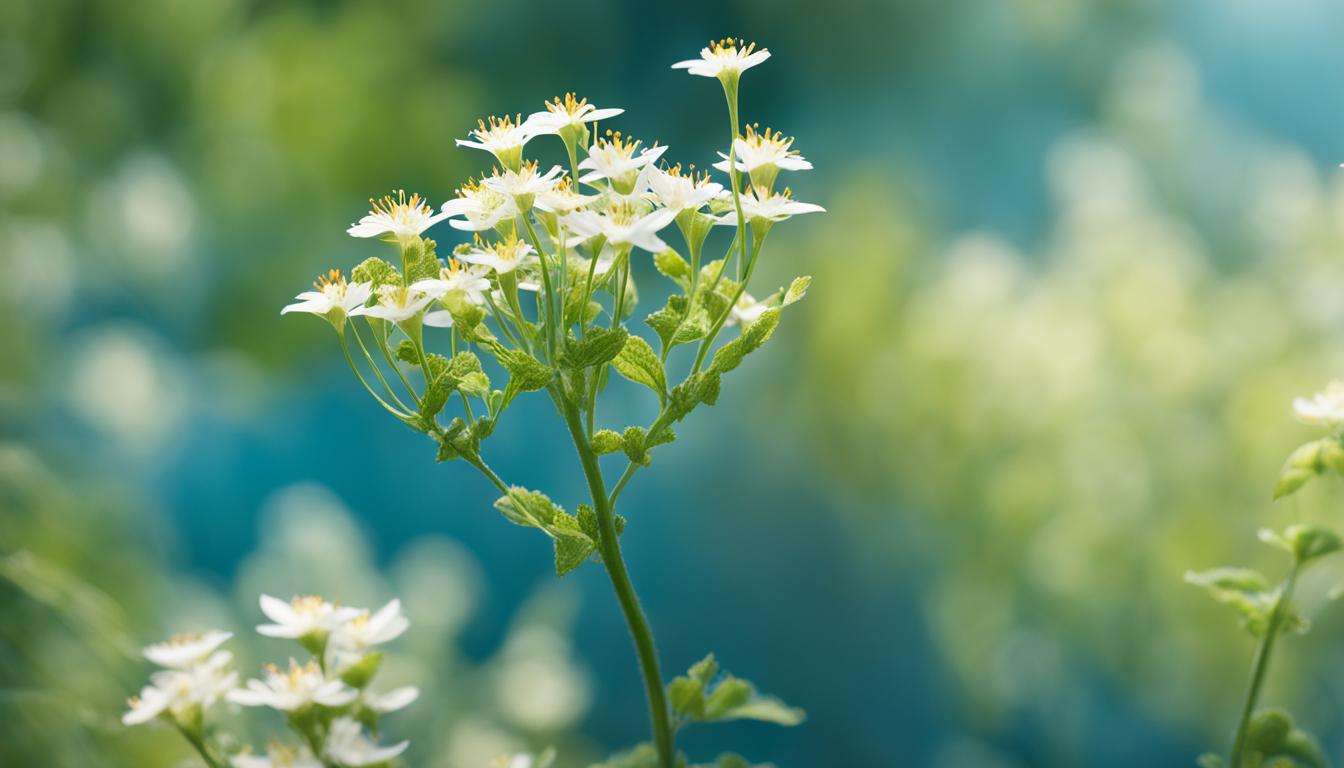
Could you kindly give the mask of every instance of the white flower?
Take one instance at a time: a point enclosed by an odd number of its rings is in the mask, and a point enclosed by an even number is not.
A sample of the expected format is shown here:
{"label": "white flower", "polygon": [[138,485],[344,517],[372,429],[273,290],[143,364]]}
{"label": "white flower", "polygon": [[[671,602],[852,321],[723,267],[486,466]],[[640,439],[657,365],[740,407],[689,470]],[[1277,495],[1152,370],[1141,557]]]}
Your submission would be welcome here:
{"label": "white flower", "polygon": [[258,633],[268,637],[296,639],[311,635],[325,635],[337,626],[358,614],[358,609],[339,607],[317,596],[296,596],[289,603],[263,593],[259,601],[262,612],[275,623],[259,625],[257,629]]}
{"label": "white flower", "polygon": [[457,146],[475,148],[491,152],[505,168],[516,169],[520,167],[523,147],[532,138],[538,135],[532,126],[521,120],[521,115],[511,117],[506,115],[502,118],[492,116],[485,120],[478,120],[478,128],[470,132],[474,140],[456,139]]}
{"label": "white flower", "polygon": [[[779,170],[809,170],[813,168],[812,164],[791,148],[794,140],[768,128],[758,133],[753,125],[748,125],[744,135],[736,138],[733,143],[733,148],[737,169],[751,174],[755,185],[768,187],[772,185]],[[715,163],[713,167],[726,173],[729,169],[728,156],[719,151],[722,162]]]}
{"label": "white flower", "polygon": [[519,170],[506,169],[482,180],[483,185],[501,194],[516,198],[523,198],[530,201],[537,195],[550,190],[555,187],[558,177],[563,174],[563,170],[559,165],[554,166],[544,174],[538,174],[538,164],[534,161],[522,164]]}
{"label": "white flower", "polygon": [[618,108],[597,108],[585,99],[577,99],[573,93],[567,93],[563,98],[559,97],[545,103],[546,110],[532,113],[523,124],[530,128],[534,135],[557,134],[567,127],[582,128],[585,123],[601,121],[622,114],[625,110]]}
{"label": "white flower", "polygon": [[[779,222],[796,215],[817,212],[825,212],[824,208],[818,205],[792,200],[790,190],[786,189],[781,193],[761,188],[756,188],[742,193],[739,198],[744,217],[748,222],[757,221]],[[730,211],[717,219],[717,224],[737,226],[737,215],[735,211]]]}
{"label": "white flower", "polygon": [[329,668],[342,669],[359,661],[371,647],[393,640],[400,635],[409,627],[409,620],[402,614],[400,600],[394,599],[373,614],[365,610],[338,625],[330,634],[326,648],[329,659]]}
{"label": "white flower", "polygon": [[679,165],[666,170],[650,164],[643,171],[644,183],[649,189],[653,199],[662,206],[677,213],[689,210],[697,210],[722,193],[723,189],[722,185],[709,181],[708,176],[683,175]]}
{"label": "white flower", "polygon": [[366,690],[362,692],[361,697],[364,704],[370,709],[380,714],[385,714],[402,709],[415,701],[420,693],[419,689],[413,686],[404,686],[379,695]]}
{"label": "white flower", "polygon": [[729,314],[724,324],[729,327],[740,324],[744,326],[749,325],[754,322],[772,306],[767,302],[758,302],[750,294],[743,292]]}
{"label": "white flower", "polygon": [[386,762],[401,754],[409,745],[409,741],[403,741],[393,745],[384,747],[378,745],[364,734],[362,727],[357,721],[347,717],[341,717],[332,722],[326,739],[325,748],[326,756],[340,765],[354,768]]}
{"label": "white flower", "polygon": [[449,223],[453,228],[466,231],[480,231],[492,229],[502,221],[514,218],[519,212],[513,197],[501,193],[483,184],[469,181],[457,191],[457,197],[446,202],[442,207],[443,213],[450,218]]}
{"label": "white flower", "polygon": [[247,706],[268,706],[281,711],[290,712],[311,704],[335,707],[347,705],[358,697],[358,692],[338,679],[328,680],[315,660],[301,666],[291,658],[289,669],[285,671],[274,665],[266,665],[264,680],[248,680],[246,687],[231,691],[228,696],[230,701]]}
{"label": "white flower", "polygon": [[207,709],[226,695],[230,695],[237,683],[237,673],[227,668],[232,656],[228,651],[216,651],[206,659],[186,669],[169,669],[154,673],[150,680],[151,684],[142,688],[139,696],[128,700],[129,709],[122,717],[123,724],[132,725],[144,723],[164,714],[179,718],[193,708]]}
{"label": "white flower", "polygon": [[350,312],[352,316],[360,315],[377,318],[396,323],[400,323],[410,319],[422,311],[433,299],[431,295],[415,289],[398,285],[383,285],[378,288],[378,302],[370,306],[361,306]]}
{"label": "white flower", "polygon": [[320,275],[314,283],[315,290],[302,292],[295,297],[297,301],[284,307],[281,311],[281,315],[292,312],[302,312],[331,317],[333,312],[340,311],[336,318],[342,318],[353,310],[365,304],[372,292],[370,283],[347,283],[340,270],[332,269],[325,275]]}
{"label": "white flower", "polygon": [[404,190],[399,190],[378,200],[370,200],[372,210],[347,230],[349,235],[364,238],[390,233],[402,239],[419,236],[426,229],[446,217],[446,213],[434,214],[432,208],[415,193],[408,199]]}
{"label": "white flower", "polygon": [[431,278],[418,281],[410,286],[413,291],[421,291],[437,299],[459,290],[472,304],[481,305],[485,303],[485,296],[490,288],[490,283],[486,276],[490,269],[475,264],[465,265],[456,259],[450,259],[447,266],[441,269],[439,278]]}
{"label": "white flower", "polygon": [[226,641],[232,637],[232,633],[215,630],[204,633],[196,633],[176,635],[165,642],[149,645],[143,649],[144,658],[160,666],[175,669],[186,669],[204,660],[212,654]]}
{"label": "white flower", "polygon": [[666,208],[658,209],[643,215],[632,205],[622,203],[611,206],[602,214],[591,211],[580,211],[564,218],[563,223],[571,230],[585,239],[601,235],[613,246],[631,245],[653,253],[664,250],[668,246],[655,234],[674,220],[677,212]]}
{"label": "white flower", "polygon": [[567,177],[562,179],[552,188],[538,194],[535,201],[536,207],[550,213],[563,216],[586,207],[598,199],[598,195],[585,195],[577,191],[570,179]]}
{"label": "white flower", "polygon": [[640,141],[627,138],[618,132],[609,132],[607,138],[597,140],[589,149],[588,155],[577,167],[590,172],[580,178],[580,182],[589,184],[602,179],[607,179],[618,194],[629,195],[635,191],[640,169],[656,161],[668,149],[663,146],[655,146],[640,150]]}
{"label": "white flower", "polygon": [[682,61],[673,64],[672,69],[686,69],[690,74],[708,77],[722,77],[736,78],[741,72],[765,61],[770,57],[769,51],[763,48],[756,51],[755,43],[746,43],[733,38],[712,42],[700,51],[700,58]]}
{"label": "white flower", "polygon": [[273,742],[268,747],[266,755],[254,755],[249,752],[236,755],[230,760],[234,768],[323,768],[323,764],[313,754],[307,746],[293,747]]}
{"label": "white flower", "polygon": [[1298,397],[1293,402],[1293,408],[1298,418],[1306,424],[1336,428],[1344,424],[1344,381],[1335,380],[1330,382],[1324,390],[1309,398]]}
{"label": "white flower", "polygon": [[497,274],[508,274],[529,261],[535,254],[535,249],[513,236],[503,240],[493,242],[487,245],[477,244],[474,248],[458,255],[459,260],[469,263],[487,266]]}

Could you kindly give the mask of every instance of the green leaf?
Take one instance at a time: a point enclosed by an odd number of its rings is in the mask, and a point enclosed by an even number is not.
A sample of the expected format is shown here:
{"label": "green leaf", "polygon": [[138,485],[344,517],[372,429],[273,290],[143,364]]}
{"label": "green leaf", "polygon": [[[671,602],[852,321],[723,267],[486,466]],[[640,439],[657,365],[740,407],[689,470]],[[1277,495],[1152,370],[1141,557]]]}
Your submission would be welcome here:
{"label": "green leaf", "polygon": [[565,342],[563,356],[565,364],[575,368],[585,368],[605,364],[617,356],[625,345],[629,336],[628,331],[621,327],[613,328],[604,328],[599,327],[590,329],[581,341],[570,335]]}
{"label": "green leaf", "polygon": [[719,670],[719,666],[712,652],[690,667],[687,675],[701,682],[701,684],[707,686],[717,675]]}
{"label": "green leaf", "polygon": [[387,284],[402,284],[401,276],[398,270],[384,259],[372,257],[363,261],[352,270],[351,277],[354,282],[369,282],[375,290],[380,286]]}
{"label": "green leaf", "polygon": [[667,411],[670,423],[678,422],[702,403],[712,405],[717,401],[721,380],[718,371],[708,370],[690,377],[672,389],[668,396]]}
{"label": "green leaf", "polygon": [[499,362],[510,374],[510,386],[525,392],[538,390],[548,386],[554,377],[554,370],[523,350],[513,349],[503,349],[497,355]]}
{"label": "green leaf", "polygon": [[490,392],[491,383],[487,375],[483,372],[478,371],[470,373],[463,377],[458,382],[458,389],[469,396],[484,397]]}
{"label": "green leaf", "polygon": [[626,429],[622,436],[622,442],[624,453],[631,462],[647,467],[651,462],[651,458],[648,453],[646,442],[647,433],[642,427],[632,426]]}
{"label": "green leaf", "polygon": [[442,266],[436,255],[436,243],[431,239],[424,238],[410,244],[404,253],[406,266],[406,276],[408,284],[421,280],[439,277]]}
{"label": "green leaf", "polygon": [[494,505],[507,519],[519,525],[542,528],[548,530],[556,516],[564,514],[563,509],[551,501],[545,494],[517,486],[512,486],[508,494],[497,499]]}
{"label": "green leaf", "polygon": [[612,453],[623,449],[624,446],[621,434],[609,429],[603,429],[594,433],[591,441],[591,445],[594,451],[600,455]]}
{"label": "green leaf", "polygon": [[698,680],[683,676],[678,676],[669,683],[667,688],[669,701],[673,709],[677,714],[692,720],[702,720],[705,715],[705,698],[703,692],[703,684]]}
{"label": "green leaf", "polygon": [[668,686],[668,695],[674,710],[684,720],[696,722],[710,722],[749,719],[789,726],[797,725],[806,718],[802,710],[790,707],[778,699],[758,693],[748,681],[726,674],[716,683],[712,683],[720,671],[712,653],[690,668],[687,674],[676,678]]}
{"label": "green leaf", "polygon": [[1207,753],[1200,755],[1197,759],[1197,765],[1201,768],[1225,768],[1225,761],[1220,755],[1213,753]]}
{"label": "green leaf", "polygon": [[563,576],[581,565],[595,550],[595,541],[582,530],[579,519],[564,512],[560,512],[552,518],[549,529],[554,536],[555,563],[557,575]]}
{"label": "green leaf", "polygon": [[1304,444],[1293,451],[1288,458],[1277,482],[1274,494],[1276,500],[1296,492],[1312,478],[1327,471],[1344,472],[1344,448],[1339,437],[1327,437]]}
{"label": "green leaf", "polygon": [[613,360],[613,366],[623,377],[652,389],[661,399],[666,393],[666,374],[660,358],[644,338],[634,335],[629,335],[618,353]]}
{"label": "green leaf", "polygon": [[682,287],[688,287],[691,272],[689,264],[673,249],[669,248],[653,255],[653,261],[655,266],[660,273],[673,280]]}
{"label": "green leaf", "polygon": [[1344,544],[1335,532],[1326,527],[1308,524],[1295,524],[1288,527],[1281,535],[1269,529],[1260,529],[1259,536],[1261,541],[1280,547],[1292,555],[1299,565],[1304,565],[1314,560],[1339,551]]}
{"label": "green leaf", "polygon": [[1188,583],[1205,588],[1215,600],[1233,607],[1243,617],[1243,623],[1255,636],[1261,636],[1267,628],[1278,594],[1277,590],[1271,590],[1264,576],[1255,570],[1233,567],[1220,567],[1201,572],[1186,572],[1185,579]]}
{"label": "green leaf", "polygon": [[788,306],[803,298],[810,285],[812,278],[809,276],[801,276],[793,280],[783,296],[781,306]]}
{"label": "green leaf", "polygon": [[615,754],[602,763],[593,764],[590,768],[660,768],[660,763],[657,751],[651,744],[643,743],[627,751]]}
{"label": "green leaf", "polygon": [[645,323],[656,332],[664,348],[668,347],[677,331],[685,312],[685,297],[673,296],[669,300],[666,306],[646,316]]}

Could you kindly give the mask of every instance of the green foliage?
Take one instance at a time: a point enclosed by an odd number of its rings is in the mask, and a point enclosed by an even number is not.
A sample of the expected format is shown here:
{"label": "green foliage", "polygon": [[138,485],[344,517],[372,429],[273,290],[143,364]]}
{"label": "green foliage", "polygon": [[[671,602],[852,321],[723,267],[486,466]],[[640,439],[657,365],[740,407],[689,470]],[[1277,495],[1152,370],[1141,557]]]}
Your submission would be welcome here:
{"label": "green foliage", "polygon": [[510,374],[509,387],[524,392],[539,390],[549,385],[554,378],[554,370],[525,351],[517,349],[501,349],[497,353],[497,358],[501,364]]}
{"label": "green foliage", "polygon": [[1240,614],[1247,629],[1257,637],[1263,635],[1269,623],[1270,616],[1278,599],[1279,591],[1271,588],[1263,575],[1251,569],[1232,567],[1221,567],[1201,572],[1187,572],[1184,579],[1190,583],[1205,588],[1216,601],[1229,605]]}
{"label": "green foliage", "polygon": [[594,327],[590,329],[582,340],[577,339],[571,334],[565,341],[562,359],[562,364],[579,369],[605,364],[617,356],[626,344],[630,335],[623,327],[611,328]]}
{"label": "green foliage", "polygon": [[512,486],[509,493],[496,500],[494,507],[510,521],[518,525],[536,527],[548,531],[556,515],[563,514],[563,509],[558,506],[545,494],[517,486]]}
{"label": "green foliage", "polygon": [[383,259],[375,257],[371,257],[364,260],[351,271],[351,277],[354,282],[369,282],[375,290],[380,286],[391,284],[400,284],[402,280],[400,272],[392,265]]}
{"label": "green foliage", "polygon": [[1274,500],[1293,494],[1307,483],[1310,479],[1327,471],[1344,472],[1344,447],[1339,436],[1331,436],[1306,443],[1294,450],[1287,460],[1277,482],[1274,492]]}
{"label": "green foliage", "polygon": [[666,375],[662,362],[647,341],[637,335],[628,335],[622,348],[613,360],[613,366],[623,377],[650,388],[662,399],[667,394]]}
{"label": "green foliage", "polygon": [[669,393],[666,411],[668,420],[673,423],[679,421],[701,404],[715,405],[720,389],[720,374],[712,370],[707,370],[689,377]]}
{"label": "green foliage", "polygon": [[1253,717],[1246,732],[1247,752],[1244,763],[1251,768],[1269,767],[1280,768],[1328,768],[1329,762],[1311,736],[1295,726],[1290,715],[1281,709],[1259,710]]}
{"label": "green foliage", "polygon": [[708,332],[711,325],[710,312],[700,303],[696,303],[688,316],[688,302],[685,296],[672,295],[664,307],[647,316],[645,321],[658,335],[664,349],[691,342],[704,337]]}
{"label": "green foliage", "polygon": [[594,451],[599,455],[603,455],[622,450],[624,446],[623,439],[621,434],[609,429],[595,431],[591,440],[591,445]]}
{"label": "green foliage", "polygon": [[409,244],[403,253],[406,269],[406,282],[410,284],[420,280],[438,277],[442,266],[436,255],[436,244],[433,240],[426,238],[418,238]]}
{"label": "green foliage", "polygon": [[768,722],[786,726],[794,726],[802,723],[806,716],[803,710],[791,707],[776,698],[758,693],[751,683],[726,673],[719,677],[719,666],[711,653],[690,668],[687,674],[673,679],[667,688],[669,699],[674,711],[683,722],[715,722],[744,719]]}
{"label": "green foliage", "polygon": [[1265,542],[1283,549],[1293,557],[1299,566],[1307,564],[1317,559],[1339,551],[1344,544],[1336,533],[1326,527],[1310,524],[1294,524],[1285,529],[1283,533],[1279,534],[1269,529],[1262,529],[1259,533],[1259,538]]}
{"label": "green foliage", "polygon": [[676,250],[670,248],[653,255],[653,261],[655,266],[660,273],[676,282],[681,288],[689,288],[691,271],[689,265]]}

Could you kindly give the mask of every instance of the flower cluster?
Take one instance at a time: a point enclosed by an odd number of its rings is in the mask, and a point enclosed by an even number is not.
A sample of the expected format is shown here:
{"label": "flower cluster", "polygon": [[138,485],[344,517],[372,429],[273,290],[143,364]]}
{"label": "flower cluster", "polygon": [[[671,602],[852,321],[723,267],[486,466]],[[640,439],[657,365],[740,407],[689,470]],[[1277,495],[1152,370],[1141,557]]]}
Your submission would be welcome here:
{"label": "flower cluster", "polygon": [[161,718],[176,727],[211,767],[221,764],[216,757],[222,750],[212,743],[205,716],[214,703],[225,700],[237,705],[270,708],[283,713],[297,739],[294,743],[272,742],[261,755],[246,749],[227,758],[235,768],[302,768],[386,766],[407,748],[408,741],[383,747],[370,737],[382,715],[404,708],[419,696],[418,688],[408,686],[376,693],[370,685],[384,658],[377,647],[400,636],[410,626],[396,599],[375,612],[339,606],[315,596],[296,597],[288,602],[262,594],[259,607],[270,622],[256,627],[260,635],[296,641],[310,656],[305,662],[291,656],[286,667],[266,665],[262,677],[239,687],[237,673],[227,669],[233,655],[219,647],[233,635],[220,631],[180,636],[144,649],[145,658],[165,668],[151,676],[151,684],[130,700],[123,722],[132,726]]}
{"label": "flower cluster", "polygon": [[[803,276],[765,295],[749,293],[765,242],[777,223],[824,208],[796,200],[779,177],[812,169],[790,137],[754,123],[740,131],[738,93],[743,72],[769,59],[770,52],[728,37],[708,45],[697,59],[672,66],[720,82],[727,102],[728,146],[703,171],[667,161],[668,147],[597,125],[624,114],[622,109],[598,107],[570,93],[546,103],[542,111],[484,118],[456,145],[488,154],[495,165],[480,177],[467,180],[436,210],[422,196],[399,191],[371,203],[372,209],[346,231],[356,238],[379,238],[393,249],[354,266],[348,277],[333,269],[282,311],[319,315],[333,326],[348,366],[374,401],[404,424],[434,441],[438,461],[459,459],[475,468],[502,493],[494,506],[511,522],[538,529],[552,540],[559,575],[595,559],[607,567],[637,646],[653,719],[655,763],[671,768],[677,760],[671,739],[678,723],[749,717],[794,725],[802,714],[766,703],[740,679],[725,687],[752,704],[713,713],[681,708],[691,699],[672,697],[651,683],[660,677],[651,637],[621,557],[617,537],[625,521],[614,514],[619,494],[639,468],[651,465],[653,449],[676,440],[672,427],[700,406],[714,406],[724,377],[773,337],[784,309],[803,297],[811,279]],[[579,454],[591,497],[572,514],[542,493],[508,483],[487,465],[481,446],[518,395],[543,390],[555,406]],[[350,660],[334,650],[344,618],[303,605],[262,604],[276,624],[262,631],[301,640],[321,635],[325,664],[277,669],[234,699],[251,704],[345,707],[354,702],[339,670]],[[656,396],[657,412],[646,425],[598,428],[598,399],[614,372]],[[627,326],[641,295],[633,279],[645,258],[671,283],[671,297],[643,319],[657,341],[646,340]],[[467,235],[445,255],[425,232],[440,221]],[[599,462],[606,453],[627,461],[620,480],[608,487]],[[723,257],[702,258],[714,231],[722,232]],[[689,346],[680,382],[674,377],[672,352]],[[555,163],[534,155],[549,135]],[[379,712],[378,700],[360,699],[364,711]],[[686,685],[709,686],[713,673]],[[340,733],[332,727],[321,734],[328,742]],[[720,341],[724,328],[736,328],[734,337]]]}

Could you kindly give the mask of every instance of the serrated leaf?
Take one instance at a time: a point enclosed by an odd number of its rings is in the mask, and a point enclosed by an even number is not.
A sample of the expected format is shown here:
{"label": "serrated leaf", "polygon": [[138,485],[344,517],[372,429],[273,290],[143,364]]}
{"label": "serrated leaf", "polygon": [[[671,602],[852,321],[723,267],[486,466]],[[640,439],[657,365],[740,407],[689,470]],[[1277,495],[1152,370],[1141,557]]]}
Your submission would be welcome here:
{"label": "serrated leaf", "polygon": [[751,698],[753,693],[751,685],[746,681],[727,674],[709,693],[706,699],[705,712],[706,719],[717,720],[726,718],[727,713],[739,707],[746,705]]}
{"label": "serrated leaf", "polygon": [[619,374],[630,380],[648,387],[662,398],[666,392],[666,374],[660,358],[644,338],[631,334],[625,341],[623,346],[612,362],[613,366]]}
{"label": "serrated leaf", "polygon": [[1344,544],[1335,532],[1323,526],[1307,524],[1295,524],[1290,526],[1280,535],[1269,529],[1261,529],[1259,536],[1260,540],[1282,548],[1295,558],[1299,565],[1304,565],[1314,560],[1339,551]]}
{"label": "serrated leaf", "polygon": [[575,368],[585,368],[604,364],[610,361],[619,354],[629,338],[629,333],[623,327],[611,328],[590,328],[586,336],[580,340],[571,336],[566,339],[564,353],[564,363]]}
{"label": "serrated leaf", "polygon": [[[1186,572],[1185,579],[1188,583],[1205,588],[1216,601],[1229,605],[1241,615],[1245,626],[1256,636],[1261,636],[1266,630],[1278,596],[1277,589],[1270,589],[1267,581],[1262,575],[1251,569],[1228,567],[1221,567],[1201,572]],[[1294,615],[1291,610],[1284,620],[1291,623]]]}
{"label": "serrated leaf", "polygon": [[805,712],[788,706],[778,699],[758,693],[752,684],[745,680],[726,674],[717,683],[713,682],[719,671],[719,666],[711,653],[692,666],[686,675],[677,677],[668,685],[668,693],[679,716],[686,720],[697,722],[710,722],[749,719],[789,726],[797,725],[805,719]]}
{"label": "serrated leaf", "polygon": [[689,285],[689,279],[691,271],[688,263],[673,249],[668,249],[655,253],[653,259],[655,266],[660,273],[676,282],[680,286],[685,287]]}
{"label": "serrated leaf", "polygon": [[583,531],[577,518],[561,511],[552,518],[549,529],[554,536],[555,560],[557,575],[563,576],[581,565],[595,550],[595,541]]}
{"label": "serrated leaf", "polygon": [[554,377],[554,370],[523,350],[506,349],[499,352],[497,356],[500,363],[510,374],[510,386],[524,392],[538,390],[548,386]]}
{"label": "serrated leaf", "polygon": [[509,493],[497,499],[494,505],[507,519],[519,525],[537,527],[549,530],[553,520],[558,515],[564,514],[563,509],[550,500],[545,494],[517,486],[512,486]]}
{"label": "serrated leaf", "polygon": [[812,279],[810,276],[801,276],[793,280],[782,298],[781,306],[788,306],[800,300],[805,296]]}
{"label": "serrated leaf", "polygon": [[436,254],[436,244],[433,240],[425,238],[413,242],[407,247],[404,254],[405,258],[407,283],[410,284],[420,280],[438,278],[442,265],[439,261]]}
{"label": "serrated leaf", "polygon": [[400,273],[394,266],[381,258],[371,257],[363,261],[351,271],[352,282],[369,282],[376,291],[379,286],[389,284],[398,284],[402,282]]}

